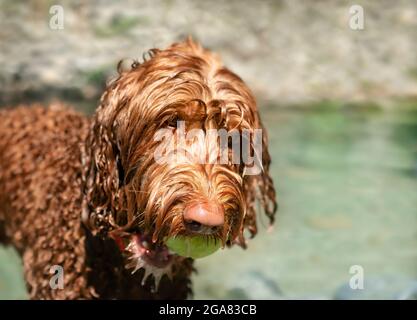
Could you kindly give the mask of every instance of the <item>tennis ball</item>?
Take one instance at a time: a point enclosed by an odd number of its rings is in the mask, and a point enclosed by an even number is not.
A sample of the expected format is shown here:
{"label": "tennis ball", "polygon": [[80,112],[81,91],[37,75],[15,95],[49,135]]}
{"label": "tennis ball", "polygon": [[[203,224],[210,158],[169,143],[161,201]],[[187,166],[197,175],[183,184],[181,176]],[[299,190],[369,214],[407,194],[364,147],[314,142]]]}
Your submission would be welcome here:
{"label": "tennis ball", "polygon": [[194,259],[205,257],[213,253],[219,249],[221,245],[221,241],[215,239],[202,236],[187,237],[183,236],[177,236],[175,237],[170,237],[166,242],[167,247],[178,255],[186,257],[190,257]]}

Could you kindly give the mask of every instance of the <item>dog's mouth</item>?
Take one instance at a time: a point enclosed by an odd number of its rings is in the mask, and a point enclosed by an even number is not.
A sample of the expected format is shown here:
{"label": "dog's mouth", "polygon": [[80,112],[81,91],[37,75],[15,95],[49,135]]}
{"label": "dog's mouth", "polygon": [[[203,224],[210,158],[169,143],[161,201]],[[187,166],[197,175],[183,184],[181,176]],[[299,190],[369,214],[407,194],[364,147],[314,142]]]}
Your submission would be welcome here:
{"label": "dog's mouth", "polygon": [[132,274],[143,268],[142,286],[146,284],[148,278],[153,278],[155,285],[150,288],[156,292],[163,276],[165,275],[172,280],[173,276],[174,259],[177,262],[182,259],[186,259],[189,257],[194,259],[203,257],[211,254],[218,250],[221,245],[221,241],[213,236],[209,237],[202,235],[196,235],[192,236],[186,235],[171,237],[167,237],[164,243],[155,243],[151,241],[151,237],[137,230],[132,233],[125,233],[117,235],[110,235],[115,241],[126,260],[125,269],[131,270]]}
{"label": "dog's mouth", "polygon": [[155,285],[152,290],[157,291],[161,279],[165,275],[172,280],[172,267],[175,254],[171,252],[166,245],[152,243],[151,238],[139,232],[132,234],[128,237],[114,237],[115,240],[120,249],[126,257],[127,261],[125,267],[131,271],[132,275],[140,269],[144,269],[144,273],[141,284],[144,285],[149,277],[153,276]]}
{"label": "dog's mouth", "polygon": [[126,250],[131,253],[133,257],[141,258],[143,260],[143,264],[147,264],[152,266],[156,268],[166,268],[172,261],[173,255],[165,245],[161,244],[155,244],[150,241],[149,237],[141,234],[136,233],[131,237],[130,241],[126,247]]}

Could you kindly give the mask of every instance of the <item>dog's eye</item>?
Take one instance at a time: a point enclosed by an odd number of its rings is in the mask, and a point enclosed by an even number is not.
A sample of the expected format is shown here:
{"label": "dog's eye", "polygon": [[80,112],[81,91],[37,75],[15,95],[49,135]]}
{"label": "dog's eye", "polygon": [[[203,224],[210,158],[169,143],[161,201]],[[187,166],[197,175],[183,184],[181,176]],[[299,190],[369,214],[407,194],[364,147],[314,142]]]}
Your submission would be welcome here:
{"label": "dog's eye", "polygon": [[177,128],[177,122],[180,121],[179,117],[177,116],[175,116],[171,118],[167,121],[167,126],[173,128]]}

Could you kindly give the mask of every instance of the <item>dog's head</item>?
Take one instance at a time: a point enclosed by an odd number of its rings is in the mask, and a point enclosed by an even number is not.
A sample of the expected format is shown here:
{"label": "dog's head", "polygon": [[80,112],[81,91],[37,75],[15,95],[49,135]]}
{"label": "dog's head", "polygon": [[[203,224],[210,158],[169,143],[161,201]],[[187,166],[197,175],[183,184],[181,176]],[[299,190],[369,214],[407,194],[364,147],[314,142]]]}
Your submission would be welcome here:
{"label": "dog's head", "polygon": [[270,159],[266,133],[262,125],[253,95],[241,79],[222,65],[217,57],[190,40],[175,44],[165,50],[151,50],[143,63],[119,64],[119,77],[111,82],[102,97],[86,144],[85,201],[83,220],[90,229],[99,233],[129,240],[128,248],[138,256],[145,248],[155,261],[148,257],[148,263],[160,264],[162,268],[167,257],[163,249],[164,243],[168,238],[179,235],[187,237],[202,236],[214,238],[226,245],[237,243],[245,247],[244,230],[248,230],[252,237],[257,233],[255,205],[258,200],[272,224],[276,209],[275,192],[269,172]]}

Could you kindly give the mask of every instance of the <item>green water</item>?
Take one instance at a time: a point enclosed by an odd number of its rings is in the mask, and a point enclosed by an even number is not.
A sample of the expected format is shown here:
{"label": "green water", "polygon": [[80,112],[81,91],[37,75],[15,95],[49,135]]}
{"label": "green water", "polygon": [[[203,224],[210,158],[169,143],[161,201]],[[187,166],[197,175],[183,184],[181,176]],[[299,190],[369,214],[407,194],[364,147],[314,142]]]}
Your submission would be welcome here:
{"label": "green water", "polygon": [[[272,173],[278,193],[280,206],[274,231],[267,234],[266,229],[251,242],[248,251],[235,248],[209,257],[197,263],[199,274],[195,276],[195,298],[332,298],[340,286],[350,282],[349,268],[353,265],[360,265],[364,268],[366,297],[389,298],[408,287],[417,276],[417,110],[397,112],[372,110],[325,110],[307,111],[263,110],[263,118],[269,130],[271,155],[273,160]],[[367,288],[366,279],[372,280]]]}
{"label": "green water", "polygon": [[[260,216],[260,234],[250,242],[247,250],[236,248],[221,251],[197,262],[198,273],[193,277],[195,298],[334,298],[342,286],[348,283],[351,276],[348,269],[353,265],[363,266],[365,281],[365,289],[362,298],[394,298],[416,284],[417,274],[417,110],[385,111],[373,108],[320,108],[313,110],[263,108],[262,115],[269,132],[271,153],[273,161],[271,172],[277,188],[280,206],[274,231],[266,233],[266,219]],[[20,264],[12,250],[0,250],[0,298],[21,298],[25,296]],[[348,292],[346,297],[358,297],[356,292]]]}

